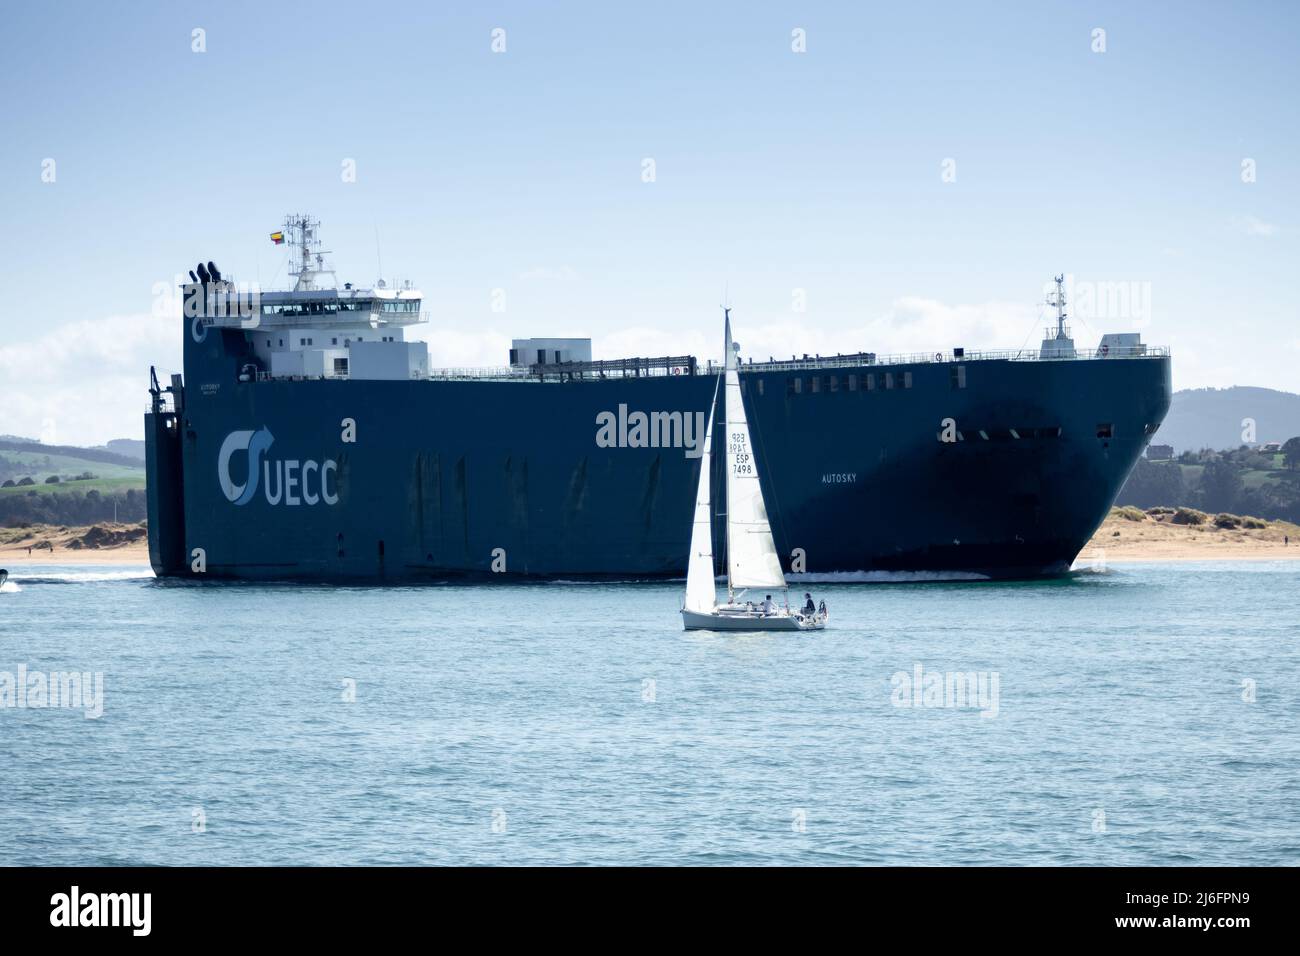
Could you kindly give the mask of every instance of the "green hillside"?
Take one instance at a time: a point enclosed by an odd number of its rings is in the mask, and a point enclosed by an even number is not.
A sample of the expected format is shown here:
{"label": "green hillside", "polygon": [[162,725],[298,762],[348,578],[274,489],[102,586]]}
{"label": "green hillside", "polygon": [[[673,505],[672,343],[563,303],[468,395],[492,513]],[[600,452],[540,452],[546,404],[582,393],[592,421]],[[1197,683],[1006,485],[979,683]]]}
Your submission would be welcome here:
{"label": "green hillside", "polygon": [[142,492],[146,484],[143,470],[133,476],[64,481],[54,484],[39,483],[32,485],[17,485],[10,487],[0,487],[0,497],[27,495],[34,492],[38,495],[58,495],[79,494],[84,495],[93,490],[103,496],[133,489]]}
{"label": "green hillside", "polygon": [[0,442],[0,527],[23,527],[38,523],[62,525],[81,525],[105,521],[141,521],[145,514],[145,474],[143,462],[103,449],[48,445],[7,439]]}
{"label": "green hillside", "polygon": [[143,480],[143,462],[135,466],[92,460],[62,453],[56,454],[31,451],[0,451],[0,482],[10,479],[17,480],[23,477],[31,477],[39,484],[51,475],[58,475],[64,479],[89,472],[100,478],[123,478],[138,477]]}

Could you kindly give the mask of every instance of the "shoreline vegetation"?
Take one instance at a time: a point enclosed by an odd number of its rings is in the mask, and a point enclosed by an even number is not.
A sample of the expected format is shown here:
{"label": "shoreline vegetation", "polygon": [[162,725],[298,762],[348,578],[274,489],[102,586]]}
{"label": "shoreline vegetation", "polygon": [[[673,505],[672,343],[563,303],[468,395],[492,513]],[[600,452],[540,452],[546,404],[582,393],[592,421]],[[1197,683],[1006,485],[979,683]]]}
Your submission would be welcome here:
{"label": "shoreline vegetation", "polygon": [[[1112,508],[1108,517],[1079,554],[1076,563],[1084,565],[1107,562],[1300,559],[1300,524],[1224,513],[1212,514],[1189,508],[1156,507],[1145,510],[1128,506]],[[149,564],[146,522],[115,523],[106,522],[85,526],[34,524],[24,527],[0,528],[0,566],[8,569],[37,564]]]}

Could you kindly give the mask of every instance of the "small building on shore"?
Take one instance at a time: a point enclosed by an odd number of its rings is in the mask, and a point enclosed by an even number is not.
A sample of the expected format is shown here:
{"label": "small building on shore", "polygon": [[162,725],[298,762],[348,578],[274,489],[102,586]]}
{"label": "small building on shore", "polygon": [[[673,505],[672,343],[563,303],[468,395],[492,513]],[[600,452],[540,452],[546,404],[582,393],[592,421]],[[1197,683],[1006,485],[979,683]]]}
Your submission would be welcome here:
{"label": "small building on shore", "polygon": [[1152,444],[1147,447],[1146,455],[1147,459],[1153,461],[1164,461],[1173,459],[1174,455],[1174,448],[1169,445]]}

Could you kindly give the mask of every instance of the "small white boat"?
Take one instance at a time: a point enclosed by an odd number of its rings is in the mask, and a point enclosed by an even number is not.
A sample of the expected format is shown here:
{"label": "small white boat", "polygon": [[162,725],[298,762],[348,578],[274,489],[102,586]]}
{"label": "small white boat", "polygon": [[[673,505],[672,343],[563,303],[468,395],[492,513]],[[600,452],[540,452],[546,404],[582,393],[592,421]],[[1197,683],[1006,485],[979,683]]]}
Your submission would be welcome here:
{"label": "small white boat", "polygon": [[827,618],[824,603],[817,613],[807,614],[788,606],[788,594],[779,606],[768,600],[758,602],[741,600],[748,589],[762,590],[765,598],[778,590],[786,596],[787,586],[777,555],[760,485],[757,458],[753,449],[739,383],[736,353],[732,343],[728,308],[725,313],[725,403],[726,419],[725,480],[728,593],[726,603],[717,604],[714,577],[710,483],[713,426],[718,396],[717,388],[711,405],[702,454],[682,616],[685,630],[744,631],[772,630],[791,631],[824,629]]}

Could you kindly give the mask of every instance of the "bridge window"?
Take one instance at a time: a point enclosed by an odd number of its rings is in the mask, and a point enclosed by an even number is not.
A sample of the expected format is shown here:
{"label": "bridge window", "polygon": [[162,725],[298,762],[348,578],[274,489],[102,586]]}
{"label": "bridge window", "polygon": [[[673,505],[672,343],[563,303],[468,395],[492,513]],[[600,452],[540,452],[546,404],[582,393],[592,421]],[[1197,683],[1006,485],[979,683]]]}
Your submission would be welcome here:
{"label": "bridge window", "polygon": [[856,373],[850,373],[847,377],[847,386],[849,391],[854,392],[858,391],[858,377]]}
{"label": "bridge window", "polygon": [[811,391],[818,394],[821,390],[821,377],[815,375],[811,377]]}
{"label": "bridge window", "polygon": [[962,389],[966,388],[966,370],[964,365],[955,365],[951,367],[950,376],[951,389]]}
{"label": "bridge window", "polygon": [[839,380],[837,375],[829,375],[829,390],[836,393],[839,389]]}
{"label": "bridge window", "polygon": [[906,371],[902,374],[903,386],[904,389],[912,389],[912,374],[910,371]]}
{"label": "bridge window", "polygon": [[874,391],[876,387],[876,380],[875,373],[866,373],[864,376],[865,390],[870,391]]}
{"label": "bridge window", "polygon": [[884,386],[885,390],[892,390],[895,386],[894,373],[890,372],[886,372],[884,375]]}
{"label": "bridge window", "polygon": [[760,378],[756,380],[757,391],[760,396],[764,394],[764,379]]}

